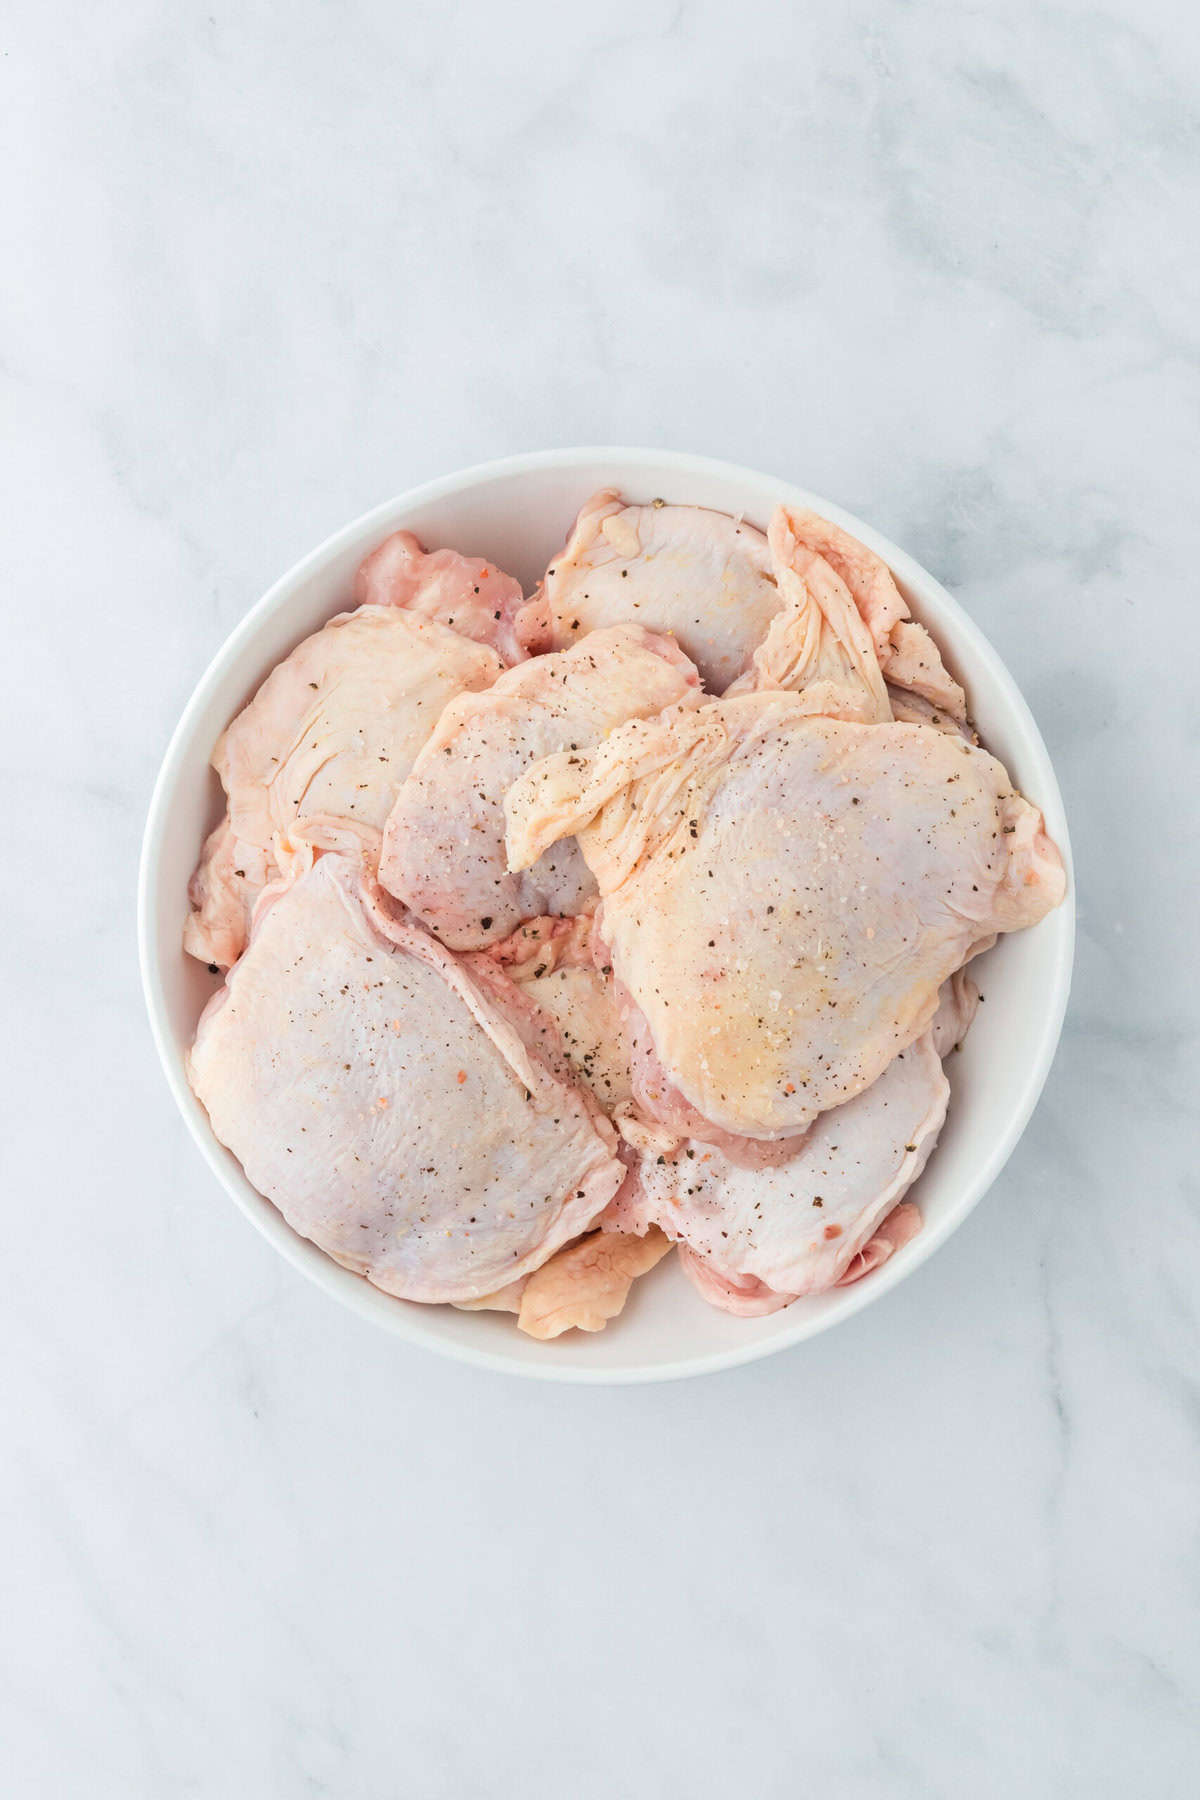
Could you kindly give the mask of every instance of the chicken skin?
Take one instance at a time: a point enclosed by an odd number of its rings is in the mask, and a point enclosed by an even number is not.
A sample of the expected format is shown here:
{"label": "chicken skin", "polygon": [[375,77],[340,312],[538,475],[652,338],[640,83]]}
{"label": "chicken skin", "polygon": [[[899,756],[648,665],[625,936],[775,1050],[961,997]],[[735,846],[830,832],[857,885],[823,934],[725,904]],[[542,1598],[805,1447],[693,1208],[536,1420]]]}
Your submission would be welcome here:
{"label": "chicken skin", "polygon": [[636,1170],[602,1218],[602,1228],[630,1234],[660,1226],[680,1247],[681,1266],[706,1300],[724,1310],[748,1317],[778,1310],[802,1295],[857,1281],[878,1267],[921,1230],[921,1211],[904,1196],[919,1177],[937,1141],[950,1094],[941,1063],[964,1039],[978,1003],[978,991],[963,969],[943,984],[931,1029],[893,1060],[875,1083],[846,1104],[823,1115],[801,1137],[755,1148],[775,1153],[768,1158],[740,1154],[701,1139],[666,1141],[624,1126],[627,1137],[641,1141]]}
{"label": "chicken skin", "polygon": [[592,1225],[626,1178],[610,1124],[569,1074],[552,1022],[486,957],[460,962],[388,903],[357,856],[331,851],[262,898],[249,945],[202,1019],[189,1060],[189,1077],[219,1139],[236,1154],[254,1186],[276,1205],[293,1229],[390,1294],[418,1301],[471,1301],[519,1280]]}
{"label": "chicken skin", "polygon": [[600,926],[617,976],[641,1012],[666,1077],[698,1113],[720,1129],[765,1140],[791,1137],[874,1082],[894,1056],[930,1028],[941,983],[993,934],[1032,925],[1063,897],[1063,867],[1035,809],[1016,794],[1000,762],[959,738],[922,726],[854,723],[808,715],[804,695],[748,694],[617,728],[595,753],[547,758],[515,783],[506,800],[510,866],[526,868],[563,834],[575,833],[601,892]]}
{"label": "chicken skin", "polygon": [[354,603],[404,608],[417,616],[434,620],[496,651],[507,665],[520,662],[526,654],[516,635],[515,622],[524,602],[519,582],[483,559],[464,556],[450,548],[427,552],[413,532],[396,531],[363,560],[355,576]]}
{"label": "chicken skin", "polygon": [[236,961],[248,938],[254,903],[275,872],[272,853],[236,838],[227,813],[206,841],[188,889],[190,912],[184,926],[183,947],[188,954],[217,968],[226,969]]}
{"label": "chicken skin", "polygon": [[656,1266],[672,1250],[671,1240],[653,1226],[642,1235],[606,1232],[593,1233],[558,1253],[524,1282],[518,1312],[518,1328],[537,1339],[552,1339],[573,1328],[591,1332],[601,1330],[624,1309],[634,1281]]}
{"label": "chicken skin", "polygon": [[518,619],[518,634],[532,654],[564,649],[598,628],[628,622],[675,637],[711,692],[721,693],[743,672],[780,603],[766,538],[754,526],[707,508],[663,504],[627,505],[614,490],[602,490],[583,506],[565,546],[548,567],[542,588]]}
{"label": "chicken skin", "polygon": [[591,1233],[557,1252],[533,1274],[475,1301],[455,1303],[463,1310],[491,1310],[516,1314],[519,1329],[540,1340],[556,1338],[568,1330],[600,1331],[623,1310],[635,1281],[656,1266],[674,1247],[670,1239],[653,1225],[639,1235],[608,1229]]}
{"label": "chicken skin", "polygon": [[[692,1138],[664,1156],[644,1155],[629,1199],[623,1195],[606,1216],[622,1230],[639,1230],[655,1223],[686,1247],[692,1260],[685,1265],[689,1274],[700,1268],[705,1296],[733,1311],[769,1311],[838,1284],[923,1169],[945,1117],[950,1090],[928,1032],[896,1057],[873,1085],[842,1106],[823,1114],[782,1160],[751,1168],[737,1165],[720,1150]],[[715,1282],[727,1284],[722,1298]]]}
{"label": "chicken skin", "polygon": [[313,814],[329,814],[382,829],[398,789],[448,701],[463,691],[487,687],[503,668],[497,653],[435,621],[398,608],[367,605],[339,616],[307,639],[271,672],[256,695],[220,737],[211,759],[227,793],[227,826],[209,839],[192,887],[193,912],[184,944],[192,954],[227,968],[244,946],[249,915],[264,879],[274,874],[273,838]]}
{"label": "chicken skin", "polygon": [[545,914],[573,916],[595,901],[595,883],[573,840],[557,842],[525,873],[507,871],[503,796],[514,780],[533,763],[557,750],[573,753],[596,746],[617,725],[629,719],[653,717],[670,704],[700,701],[697,672],[672,642],[635,626],[604,627],[567,651],[546,655],[508,670],[483,692],[465,692],[450,701],[400,789],[387,823],[379,876],[385,888],[402,900],[452,949],[478,949],[506,938],[520,921]]}
{"label": "chicken skin", "polygon": [[911,619],[910,610],[886,564],[858,540],[838,526],[806,509],[780,508],[787,533],[799,550],[822,559],[844,585],[870,634],[879,667],[888,684],[927,703],[940,715],[961,724],[966,718],[966,700],[962,689],[945,668],[939,649],[925,628]]}
{"label": "chicken skin", "polygon": [[629,1107],[633,1099],[630,1050],[621,1003],[604,944],[596,937],[590,914],[569,920],[547,917],[530,921],[492,951],[515,983],[555,1022],[565,1054],[577,1076],[610,1116]]}
{"label": "chicken skin", "polygon": [[892,719],[892,712],[873,637],[848,587],[827,560],[797,539],[790,514],[781,506],[772,517],[768,540],[782,604],[753,653],[749,667],[731,691],[779,690],[804,694],[807,711],[874,724]]}

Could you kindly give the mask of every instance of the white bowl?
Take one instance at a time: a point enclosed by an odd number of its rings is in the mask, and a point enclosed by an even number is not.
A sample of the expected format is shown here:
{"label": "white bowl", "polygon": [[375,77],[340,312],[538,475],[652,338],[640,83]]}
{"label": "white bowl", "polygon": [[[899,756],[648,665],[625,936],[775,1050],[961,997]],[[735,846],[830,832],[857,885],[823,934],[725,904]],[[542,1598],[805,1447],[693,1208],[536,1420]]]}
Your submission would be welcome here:
{"label": "white bowl", "polygon": [[[1073,954],[1074,907],[1067,825],[1053,768],[1028,707],[997,654],[965,612],[923,568],[852,515],[790,483],[709,459],[657,451],[579,448],[525,455],[463,471],[404,494],[337,532],[274,585],[227,640],[197,685],[165,754],[147,820],[138,889],[141,971],[152,1027],[171,1090],[204,1156],[232,1199],[283,1255],[335,1298],[385,1329],[462,1360],[538,1378],[600,1383],[646,1381],[706,1373],[769,1355],[826,1329],[882,1297],[944,1243],[995,1180],[1026,1126],[1052,1062],[1066,1006]],[[738,1319],[712,1309],[691,1288],[672,1258],[636,1285],[625,1313],[604,1332],[541,1343],[520,1335],[511,1316],[422,1306],[387,1297],[295,1234],[218,1141],[186,1081],[184,1056],[215,980],[180,948],[187,884],[205,835],[220,817],[222,795],[207,762],[217,737],[279,659],[347,603],[356,564],[391,530],[408,526],[430,547],[448,546],[489,558],[531,587],[561,543],[581,502],[605,485],[642,501],[657,496],[743,514],[762,528],[778,501],[811,508],[847,528],[888,562],[916,616],[930,627],[964,685],[984,743],[1004,761],[1022,792],[1039,806],[1068,867],[1068,898],[1035,929],[1007,937],[977,965],[987,1000],[951,1069],[952,1101],[942,1139],[916,1189],[925,1227],[880,1270],[855,1286],[807,1299],[767,1318]]]}

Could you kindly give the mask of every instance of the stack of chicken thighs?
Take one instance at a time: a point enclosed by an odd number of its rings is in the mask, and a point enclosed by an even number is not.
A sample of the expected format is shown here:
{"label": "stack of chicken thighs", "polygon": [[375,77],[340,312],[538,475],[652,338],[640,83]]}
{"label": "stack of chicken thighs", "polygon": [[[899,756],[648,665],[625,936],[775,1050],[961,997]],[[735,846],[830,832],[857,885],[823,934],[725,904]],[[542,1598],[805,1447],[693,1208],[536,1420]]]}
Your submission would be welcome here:
{"label": "stack of chicken thighs", "polygon": [[185,948],[226,976],[200,1019],[188,1073],[216,1134],[293,1228],[347,1268],[404,1300],[506,1310],[534,1337],[601,1328],[623,1307],[634,1282],[672,1249],[705,1302],[751,1316],[870,1274],[921,1227],[908,1194],[935,1146],[950,1096],[942,1061],[964,1038],[978,997],[965,966],[1000,934],[1032,926],[1064,896],[1064,868],[1040,818],[970,727],[965,696],[879,558],[818,515],[779,507],[765,535],[743,520],[687,504],[631,504],[608,490],[588,501],[532,598],[493,564],[394,533],[358,569],[352,605],[281,661],[220,739],[212,756],[228,802],[192,880]]}

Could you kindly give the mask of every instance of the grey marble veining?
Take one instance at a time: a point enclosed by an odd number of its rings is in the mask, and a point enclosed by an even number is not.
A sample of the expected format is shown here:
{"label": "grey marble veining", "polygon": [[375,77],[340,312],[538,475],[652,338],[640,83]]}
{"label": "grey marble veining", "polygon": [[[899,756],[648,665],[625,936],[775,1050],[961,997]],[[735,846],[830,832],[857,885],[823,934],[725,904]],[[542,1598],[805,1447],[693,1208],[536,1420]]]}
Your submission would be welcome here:
{"label": "grey marble veining", "polygon": [[[0,1498],[6,1548],[0,1698],[5,1793],[32,1797],[600,1796],[1192,1796],[1199,1786],[1200,1188],[1196,1172],[1197,600],[1200,559],[1200,26],[1176,3],[720,5],[657,0],[606,5],[192,7],[140,0],[119,9],[19,8],[0,64],[9,242],[2,353],[8,679],[2,752],[15,796],[4,887],[8,962]],[[337,524],[410,483],[508,450],[606,440],[691,448],[787,474],[869,517],[951,585],[1001,650],[1034,706],[1062,779],[1075,837],[1081,932],[1072,1012],[1042,1106],[994,1193],[934,1261],[877,1308],[795,1352],[708,1382],[640,1391],[546,1390],[448,1365],[371,1332],[291,1275],[219,1194],[173,1115],[143,1024],[131,929],[135,859],[150,784],[172,723],[207,657],[266,584]]]}

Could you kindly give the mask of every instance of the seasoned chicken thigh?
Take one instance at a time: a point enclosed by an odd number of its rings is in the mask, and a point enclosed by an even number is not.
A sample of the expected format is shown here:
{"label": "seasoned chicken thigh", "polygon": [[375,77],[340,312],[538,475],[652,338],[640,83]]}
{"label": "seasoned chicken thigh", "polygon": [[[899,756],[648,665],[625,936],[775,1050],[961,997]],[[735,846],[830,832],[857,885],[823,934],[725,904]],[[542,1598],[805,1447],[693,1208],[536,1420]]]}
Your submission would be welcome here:
{"label": "seasoned chicken thigh", "polygon": [[[601,1221],[603,1229],[635,1234],[657,1224],[681,1245],[681,1265],[705,1298],[720,1308],[746,1316],[775,1311],[797,1297],[858,1280],[882,1264],[921,1229],[920,1209],[902,1197],[917,1179],[935,1145],[950,1094],[940,1061],[964,1039],[978,1003],[978,992],[964,969],[943,983],[931,1029],[893,1060],[878,1080],[851,1101],[822,1115],[802,1137],[758,1147],[776,1154],[756,1160],[702,1140],[663,1141],[644,1131],[635,1177],[627,1181]],[[623,1120],[626,1136],[637,1142],[638,1132]]]}
{"label": "seasoned chicken thigh", "polygon": [[[681,1269],[710,1305],[741,1317],[761,1316],[779,1311],[800,1297],[777,1292],[754,1276],[740,1277],[724,1274],[702,1256],[681,1243],[677,1252]],[[874,1229],[871,1236],[853,1256],[832,1286],[851,1286],[876,1270],[921,1231],[922,1222],[918,1206],[904,1199]],[[822,1287],[809,1292],[828,1291]]]}
{"label": "seasoned chicken thigh", "polygon": [[949,1088],[928,1032],[893,1059],[879,1079],[849,1102],[821,1115],[806,1134],[790,1143],[786,1158],[756,1167],[741,1166],[702,1140],[688,1139],[666,1155],[642,1155],[638,1175],[606,1215],[606,1221],[627,1233],[656,1225],[686,1246],[685,1268],[713,1303],[743,1313],[775,1310],[801,1295],[820,1292],[839,1283],[923,1169],[945,1117]]}
{"label": "seasoned chicken thigh", "polygon": [[452,949],[481,948],[505,938],[521,920],[544,914],[575,915],[595,899],[595,884],[573,840],[557,842],[526,874],[507,871],[503,801],[506,789],[529,765],[557,750],[570,754],[596,746],[613,727],[631,718],[652,718],[673,702],[699,702],[698,674],[673,642],[632,625],[600,629],[566,652],[546,655],[509,670],[483,692],[463,693],[449,703],[399,791],[387,823],[379,876],[385,888],[402,900]]}
{"label": "seasoned chicken thigh", "polygon": [[334,852],[263,897],[249,946],[203,1017],[189,1060],[189,1077],[219,1139],[237,1155],[253,1185],[276,1205],[296,1231],[389,1293],[419,1301],[471,1301],[517,1281],[586,1229],[614,1196],[625,1175],[611,1127],[587,1094],[569,1078],[552,1023],[486,957],[459,962],[414,924],[395,913],[354,856]]}
{"label": "seasoned chicken thigh", "polygon": [[745,522],[705,508],[664,504],[626,505],[614,490],[602,490],[583,506],[566,545],[547,570],[542,589],[519,616],[518,633],[532,654],[565,648],[595,629],[625,622],[637,623],[652,631],[672,634],[699,670],[707,688],[719,694],[742,672],[780,604],[766,539],[760,531]]}
{"label": "seasoned chicken thigh", "polygon": [[490,562],[445,548],[427,553],[413,532],[396,531],[364,560],[356,573],[354,592],[355,605],[384,605],[404,608],[423,618],[431,619],[494,649],[508,665],[523,660],[525,653],[515,633],[515,620],[524,603],[519,583]]}
{"label": "seasoned chicken thigh", "polygon": [[274,874],[273,837],[314,814],[329,814],[382,828],[398,789],[448,701],[464,691],[488,687],[503,667],[494,651],[436,622],[396,608],[367,605],[339,616],[303,642],[271,672],[254,697],[218,740],[212,760],[227,793],[227,827],[210,837],[191,889],[194,909],[184,942],[192,955],[228,967],[244,946],[247,918],[265,875]]}
{"label": "seasoned chicken thigh", "polygon": [[1063,897],[1063,866],[1036,810],[1015,793],[1000,762],[956,737],[911,724],[864,725],[808,715],[803,695],[749,694],[621,727],[594,753],[547,758],[515,783],[506,800],[510,865],[526,868],[562,835],[575,832],[603,897],[600,924],[618,978],[642,1012],[666,1077],[704,1118],[726,1131],[764,1139],[787,1138],[869,1086],[931,1024],[941,983],[993,934],[1033,924]]}
{"label": "seasoned chicken thigh", "polygon": [[502,668],[494,652],[435,622],[389,607],[365,606],[340,616],[304,642],[270,674],[254,698],[219,740],[212,761],[227,791],[231,826],[238,837],[265,849],[275,833],[311,813],[331,814],[383,827],[396,792],[450,699],[465,691],[489,686]]}

